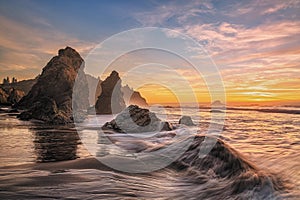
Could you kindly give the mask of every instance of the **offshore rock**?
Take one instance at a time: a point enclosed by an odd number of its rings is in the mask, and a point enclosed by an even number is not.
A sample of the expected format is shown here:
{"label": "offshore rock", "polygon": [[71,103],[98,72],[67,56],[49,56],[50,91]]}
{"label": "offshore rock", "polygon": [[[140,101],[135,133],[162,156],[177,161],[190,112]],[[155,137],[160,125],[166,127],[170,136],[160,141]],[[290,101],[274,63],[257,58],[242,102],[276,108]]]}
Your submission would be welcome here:
{"label": "offshore rock", "polygon": [[147,109],[139,108],[139,107],[135,105],[131,105],[125,109],[119,114],[118,114],[116,118],[110,122],[105,123],[102,129],[109,129],[113,130],[117,132],[126,133],[138,133],[147,132],[168,131],[173,130],[173,128],[171,124],[167,122],[162,121],[154,114],[156,113],[151,112]]}
{"label": "offshore rock", "polygon": [[[72,111],[76,112],[87,109],[89,105],[88,98],[88,87],[85,75],[81,66],[85,63],[79,54],[79,53],[70,47],[58,50],[58,56],[53,57],[43,69],[42,73],[27,95],[22,98],[15,106],[16,108],[29,109],[25,113],[20,115],[20,119],[26,119],[30,118],[35,119],[42,120],[49,123],[62,124],[73,122]],[[83,91],[79,96],[75,96],[75,100],[73,102],[73,111],[72,108],[72,95],[74,83],[77,76],[77,90]]]}
{"label": "offshore rock", "polygon": [[102,91],[101,92],[100,96],[99,96],[95,105],[96,114],[107,114],[118,113],[122,111],[126,106],[123,98],[123,94],[121,90],[121,80],[117,71],[112,71],[109,77],[106,78],[101,84]]}
{"label": "offshore rock", "polygon": [[182,124],[188,126],[195,126],[195,125],[192,120],[190,116],[182,116],[179,121],[179,124]]}
{"label": "offshore rock", "polygon": [[149,107],[148,103],[147,103],[145,98],[143,98],[139,92],[132,89],[127,85],[123,87],[122,86],[122,90],[124,99],[126,105],[139,105],[137,106],[145,108]]}

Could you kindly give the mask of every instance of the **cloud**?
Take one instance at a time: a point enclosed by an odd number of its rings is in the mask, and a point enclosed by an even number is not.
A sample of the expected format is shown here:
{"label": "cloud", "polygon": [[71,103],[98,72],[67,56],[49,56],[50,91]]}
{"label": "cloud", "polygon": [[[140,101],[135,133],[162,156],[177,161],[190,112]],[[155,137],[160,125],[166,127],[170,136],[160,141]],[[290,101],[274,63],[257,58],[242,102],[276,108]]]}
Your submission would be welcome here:
{"label": "cloud", "polygon": [[213,6],[210,2],[209,0],[198,1],[196,0],[194,1],[189,1],[188,3],[184,2],[176,1],[171,1],[167,3],[163,4],[159,4],[153,10],[134,13],[133,17],[144,26],[160,26],[166,24],[166,22],[171,22],[169,21],[175,20],[177,23],[182,24],[187,22],[192,18],[197,17],[201,14],[208,13],[213,13]]}
{"label": "cloud", "polygon": [[66,46],[71,46],[81,53],[83,54],[89,51],[95,44],[77,39],[67,34],[61,32],[55,29],[44,19],[37,19],[44,26],[36,26],[34,27],[23,24],[3,16],[0,16],[0,58],[1,56],[0,65],[0,71],[2,76],[12,76],[17,72],[21,76],[23,71],[23,77],[16,77],[20,79],[35,77],[46,64],[50,58],[57,54],[58,49],[63,48]]}

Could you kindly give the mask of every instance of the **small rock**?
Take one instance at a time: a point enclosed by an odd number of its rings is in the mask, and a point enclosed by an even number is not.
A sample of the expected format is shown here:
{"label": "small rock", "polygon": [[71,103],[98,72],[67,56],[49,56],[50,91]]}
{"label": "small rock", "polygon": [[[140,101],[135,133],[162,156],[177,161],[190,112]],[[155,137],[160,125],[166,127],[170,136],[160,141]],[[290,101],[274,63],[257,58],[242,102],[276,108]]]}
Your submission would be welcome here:
{"label": "small rock", "polygon": [[182,116],[179,121],[179,124],[182,124],[188,126],[195,126],[195,125],[192,120],[190,116]]}
{"label": "small rock", "polygon": [[151,112],[147,109],[139,108],[138,106],[134,105],[130,105],[130,106],[123,110],[115,119],[110,122],[105,123],[102,129],[111,129],[118,132],[129,133],[155,132],[162,131],[168,131],[173,130],[173,128],[171,124],[167,122],[162,121],[154,114],[156,113]]}

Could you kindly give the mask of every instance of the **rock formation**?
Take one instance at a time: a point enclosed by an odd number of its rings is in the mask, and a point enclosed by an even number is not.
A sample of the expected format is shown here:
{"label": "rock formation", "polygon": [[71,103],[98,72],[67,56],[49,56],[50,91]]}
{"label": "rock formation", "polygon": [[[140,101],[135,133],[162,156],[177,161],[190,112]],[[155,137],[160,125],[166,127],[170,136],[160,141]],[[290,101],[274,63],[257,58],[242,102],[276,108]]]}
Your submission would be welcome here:
{"label": "rock formation", "polygon": [[219,100],[217,100],[211,103],[211,108],[214,109],[221,109],[225,108],[226,105]]}
{"label": "rock formation", "polygon": [[155,114],[156,113],[151,112],[147,109],[139,108],[139,107],[135,105],[131,105],[125,109],[119,114],[118,114],[116,118],[110,122],[105,123],[102,129],[110,129],[118,132],[129,133],[140,133],[144,132],[165,131],[169,131],[173,129],[172,125],[167,122],[164,122],[159,119]]}
{"label": "rock formation", "polygon": [[8,104],[8,100],[6,99],[8,99],[8,95],[4,89],[0,88],[0,104]]}
{"label": "rock formation", "polygon": [[97,114],[107,114],[118,113],[122,111],[126,106],[124,101],[123,96],[121,89],[121,80],[118,73],[116,71],[112,71],[112,72],[109,77],[106,78],[101,84],[102,91],[100,96],[99,96],[95,105],[95,109]]}
{"label": "rock formation", "polygon": [[17,103],[21,100],[21,98],[25,96],[25,95],[24,91],[15,89],[16,88],[13,88],[9,91],[9,95],[7,99],[10,104],[13,105]]}
{"label": "rock formation", "polygon": [[88,83],[89,91],[89,104],[91,105],[95,105],[96,102],[101,93],[101,87],[100,85],[102,81],[101,82],[100,78],[96,78],[88,74],[86,74],[86,78]]}
{"label": "rock formation", "polygon": [[38,77],[34,78],[36,79],[32,79],[24,80],[12,83],[6,84],[2,84],[1,87],[7,91],[11,91],[9,90],[14,89],[21,91],[23,91],[25,95],[27,95],[29,91],[30,91],[32,87],[37,81]]}
{"label": "rock formation", "polygon": [[121,91],[122,90],[125,103],[127,106],[130,105],[137,105],[141,107],[147,108],[149,105],[147,103],[145,98],[143,98],[139,92],[135,91],[132,89],[127,85],[123,87],[122,87]]}
{"label": "rock formation", "polygon": [[73,49],[69,47],[58,50],[58,56],[53,57],[43,69],[42,73],[39,77],[37,81],[33,86],[29,93],[25,96],[17,103],[16,108],[27,109],[29,110],[19,116],[21,119],[25,119],[24,116],[25,114],[27,119],[31,119],[31,118],[45,121],[51,123],[59,124],[64,123],[68,123],[73,121],[72,112],[72,93],[75,80],[78,74],[76,87],[82,92],[78,97],[76,95],[73,106],[75,112],[87,109],[89,105],[88,100],[88,87],[85,75],[82,68],[80,68],[84,61],[79,54]]}
{"label": "rock formation", "polygon": [[7,90],[0,88],[0,104],[7,105],[13,105],[15,104],[25,95],[23,91],[15,89],[16,88],[12,88],[7,91]]}
{"label": "rock formation", "polygon": [[182,116],[179,121],[179,124],[182,124],[188,126],[195,126],[195,125],[192,120],[190,116]]}

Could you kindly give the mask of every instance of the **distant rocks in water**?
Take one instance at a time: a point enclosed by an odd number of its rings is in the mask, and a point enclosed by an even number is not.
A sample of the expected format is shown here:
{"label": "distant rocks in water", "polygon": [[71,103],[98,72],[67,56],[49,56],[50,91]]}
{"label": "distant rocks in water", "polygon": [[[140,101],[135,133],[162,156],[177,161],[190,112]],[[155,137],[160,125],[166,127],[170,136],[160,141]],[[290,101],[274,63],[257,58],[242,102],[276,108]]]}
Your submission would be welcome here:
{"label": "distant rocks in water", "polygon": [[13,105],[17,103],[25,94],[23,91],[15,89],[16,88],[9,88],[8,91],[4,89],[0,88],[0,104],[5,105]]}
{"label": "distant rocks in water", "polygon": [[148,107],[145,97],[144,99],[141,94],[137,91],[135,91],[127,85],[122,87],[122,80],[119,76],[118,71],[112,71],[110,75],[103,81],[88,74],[86,76],[88,84],[89,90],[89,104],[92,106],[88,110],[88,114],[113,114],[121,112],[126,106],[133,105],[137,105],[144,108]]}
{"label": "distant rocks in water", "polygon": [[124,101],[123,96],[121,89],[121,80],[117,71],[112,71],[109,77],[106,78],[101,84],[102,91],[100,96],[99,96],[95,105],[96,114],[107,114],[118,113],[122,111],[126,106]]}
{"label": "distant rocks in water", "polygon": [[146,108],[149,107],[148,102],[147,104],[145,97],[144,99],[138,91],[135,91],[127,85],[121,88],[121,89],[123,93],[124,100],[126,105],[136,105],[140,107]]}
{"label": "distant rocks in water", "polygon": [[105,123],[102,129],[109,129],[113,130],[117,132],[126,133],[139,133],[148,132],[165,131],[169,131],[173,129],[172,125],[170,123],[162,121],[155,115],[155,113],[149,111],[148,109],[144,109],[139,107],[135,105],[131,105],[125,109],[119,114],[118,114],[116,118],[110,122]]}
{"label": "distant rocks in water", "polygon": [[58,50],[58,56],[53,57],[43,69],[42,73],[39,77],[37,81],[33,86],[29,93],[25,96],[17,103],[16,108],[25,109],[29,109],[20,115],[20,119],[35,119],[42,120],[49,123],[60,124],[69,123],[73,121],[72,110],[72,97],[73,87],[78,74],[78,80],[77,88],[83,92],[79,95],[73,103],[74,112],[85,110],[89,107],[88,96],[89,96],[87,88],[88,88],[86,77],[83,71],[83,67],[80,68],[84,62],[79,53],[70,47]]}
{"label": "distant rocks in water", "polygon": [[214,101],[211,105],[211,108],[214,109],[224,109],[226,105],[219,100]]}
{"label": "distant rocks in water", "polygon": [[195,126],[195,124],[193,122],[191,117],[189,116],[182,116],[179,121],[179,124],[182,124],[188,126]]}
{"label": "distant rocks in water", "polygon": [[219,100],[214,101],[211,105],[211,109],[210,112],[213,113],[224,113],[226,109],[226,105]]}

